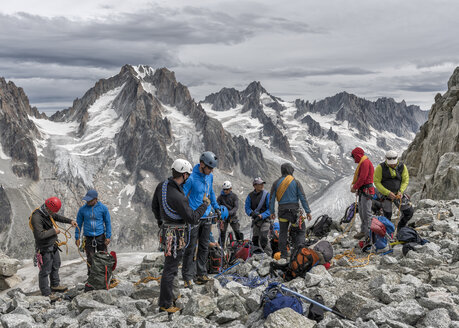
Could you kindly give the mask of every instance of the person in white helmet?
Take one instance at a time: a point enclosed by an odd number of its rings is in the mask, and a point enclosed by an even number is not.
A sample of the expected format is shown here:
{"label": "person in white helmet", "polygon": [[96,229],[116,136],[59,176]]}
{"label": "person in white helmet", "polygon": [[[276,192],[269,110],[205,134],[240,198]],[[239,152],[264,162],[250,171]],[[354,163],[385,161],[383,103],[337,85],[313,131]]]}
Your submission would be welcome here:
{"label": "person in white helmet", "polygon": [[179,263],[182,259],[184,249],[189,242],[188,237],[187,225],[194,225],[198,223],[201,217],[206,211],[209,204],[209,200],[205,200],[194,211],[190,206],[182,188],[182,186],[192,173],[192,166],[188,161],[181,159],[176,159],[172,165],[172,177],[171,177],[157,185],[152,202],[152,210],[158,222],[161,232],[162,243],[165,249],[165,260],[163,272],[161,280],[159,301],[160,311],[165,311],[169,313],[175,313],[181,309],[174,305],[173,284],[174,278],[177,276]]}
{"label": "person in white helmet", "polygon": [[237,214],[238,209],[239,205],[238,198],[236,194],[232,193],[232,183],[229,181],[225,181],[223,184],[221,193],[217,199],[217,204],[225,206],[228,210],[228,219],[224,220],[223,225],[221,228],[220,241],[221,245],[225,245],[226,236],[228,225],[232,225],[231,226],[237,240],[243,240],[243,234],[240,230],[240,226]]}
{"label": "person in white helmet", "polygon": [[382,205],[384,216],[391,220],[392,212],[392,203],[394,203],[398,208],[401,200],[402,204],[400,208],[402,213],[397,229],[398,230],[406,225],[408,221],[412,218],[414,211],[408,196],[404,193],[409,183],[409,175],[407,167],[403,163],[398,160],[398,154],[393,150],[386,151],[385,161],[381,163],[375,168],[374,175],[374,184],[379,193],[383,195],[382,200]]}

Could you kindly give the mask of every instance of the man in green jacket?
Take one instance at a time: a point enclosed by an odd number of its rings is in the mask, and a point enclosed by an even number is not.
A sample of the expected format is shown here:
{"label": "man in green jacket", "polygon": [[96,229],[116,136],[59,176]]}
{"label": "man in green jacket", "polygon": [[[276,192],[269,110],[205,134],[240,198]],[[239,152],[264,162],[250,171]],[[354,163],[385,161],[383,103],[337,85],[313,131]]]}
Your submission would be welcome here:
{"label": "man in green jacket", "polygon": [[386,160],[377,166],[374,172],[374,184],[379,193],[383,195],[382,206],[385,218],[391,219],[392,213],[392,203],[399,207],[402,202],[400,209],[402,213],[397,229],[398,230],[406,225],[413,215],[414,211],[408,196],[404,194],[405,191],[409,183],[409,174],[406,165],[399,161],[397,153],[392,150],[386,152]]}

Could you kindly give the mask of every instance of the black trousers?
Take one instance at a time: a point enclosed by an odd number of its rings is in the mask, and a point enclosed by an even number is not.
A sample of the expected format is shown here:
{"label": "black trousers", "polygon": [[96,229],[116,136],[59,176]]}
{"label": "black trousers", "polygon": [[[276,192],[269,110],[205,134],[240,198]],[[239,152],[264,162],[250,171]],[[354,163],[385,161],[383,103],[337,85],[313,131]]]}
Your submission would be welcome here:
{"label": "black trousers", "polygon": [[[184,253],[182,269],[182,276],[184,281],[189,281],[193,279],[195,275],[202,276],[207,275],[207,269],[206,264],[207,264],[209,240],[211,228],[211,223],[206,220],[201,220],[198,226],[194,226],[190,234],[190,240],[188,246],[185,250]],[[197,242],[198,244],[198,248],[196,261],[195,263],[194,258]]]}
{"label": "black trousers", "polygon": [[[93,257],[96,251],[107,251],[107,247],[105,244],[105,234],[100,235],[95,237],[85,236],[85,250],[87,258],[87,262],[91,265],[92,265]],[[88,272],[88,276],[90,272],[90,266],[89,265],[87,266]]]}
{"label": "black trousers", "polygon": [[[280,224],[279,242],[278,244],[282,259],[283,258],[287,258],[288,254],[287,247],[289,236],[292,243],[290,246],[293,250],[299,245],[305,242],[305,223],[302,224],[301,228],[295,225],[292,225],[291,222],[279,222]],[[290,225],[290,231],[288,230]]]}
{"label": "black trousers", "polygon": [[[405,227],[410,219],[411,219],[414,213],[414,210],[412,206],[409,206],[409,207],[403,210],[401,210],[401,215],[397,228],[397,230],[400,230],[400,228]],[[384,216],[390,220],[391,220],[392,214],[392,212],[390,212],[382,211],[384,212]]]}
{"label": "black trousers", "polygon": [[168,308],[172,306],[174,302],[173,282],[178,273],[178,268],[183,256],[183,250],[177,250],[176,257],[170,256],[166,256],[165,259],[163,271],[161,279],[160,286],[159,306],[162,307]]}
{"label": "black trousers", "polygon": [[39,272],[39,279],[38,277],[39,284],[39,288],[43,296],[47,296],[51,295],[50,282],[52,287],[58,287],[60,282],[59,273],[59,269],[61,265],[61,261],[59,251],[57,246],[51,246],[49,249],[41,250],[42,259],[43,263]]}
{"label": "black trousers", "polygon": [[236,240],[243,240],[243,234],[240,230],[240,227],[239,220],[237,219],[230,220],[232,219],[224,221],[223,226],[223,227],[220,234],[221,246],[225,246],[226,235],[228,228],[230,224],[232,229],[233,229]]}

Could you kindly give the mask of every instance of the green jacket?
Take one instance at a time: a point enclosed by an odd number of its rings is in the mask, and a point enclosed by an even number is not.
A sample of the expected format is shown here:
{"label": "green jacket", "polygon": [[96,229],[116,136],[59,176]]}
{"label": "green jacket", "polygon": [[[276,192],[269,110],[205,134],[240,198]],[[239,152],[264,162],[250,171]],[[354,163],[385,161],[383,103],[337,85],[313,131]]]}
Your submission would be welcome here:
{"label": "green jacket", "polygon": [[[382,185],[382,167],[380,163],[375,169],[374,174],[374,184],[377,189],[382,195],[387,196],[389,195],[390,191]],[[403,194],[407,187],[409,183],[409,174],[406,165],[403,165],[404,167],[401,175],[402,179],[400,187],[399,192]],[[396,171],[390,167],[389,166],[389,171],[392,177],[396,178]]]}

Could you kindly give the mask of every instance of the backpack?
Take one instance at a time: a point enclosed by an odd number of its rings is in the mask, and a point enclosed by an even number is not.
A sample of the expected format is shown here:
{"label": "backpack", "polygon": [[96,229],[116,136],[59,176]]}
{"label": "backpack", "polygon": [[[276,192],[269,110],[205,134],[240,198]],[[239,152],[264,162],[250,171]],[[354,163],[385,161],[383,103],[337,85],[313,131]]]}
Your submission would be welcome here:
{"label": "backpack", "polygon": [[312,247],[313,250],[322,254],[323,257],[325,262],[331,262],[329,261],[333,258],[334,252],[333,248],[331,244],[331,243],[325,240],[321,240]]}
{"label": "backpack", "polygon": [[316,219],[316,220],[312,227],[307,228],[307,236],[311,235],[311,234],[320,238],[326,237],[331,230],[332,221],[333,223],[332,218],[327,215],[328,214],[324,214],[320,216]]}
{"label": "backpack", "polygon": [[92,264],[90,267],[90,271],[88,279],[85,285],[85,291],[106,289],[107,290],[109,289],[113,271],[116,267],[116,253],[112,252],[110,254],[103,251],[94,253]]}
{"label": "backpack", "polygon": [[400,228],[397,233],[397,240],[404,243],[402,251],[404,256],[405,255],[407,254],[409,250],[414,250],[413,246],[417,244],[424,245],[424,244],[429,242],[428,240],[424,239],[421,238],[416,230],[410,227],[404,227]]}
{"label": "backpack", "polygon": [[300,314],[303,315],[303,307],[301,301],[297,297],[293,296],[286,295],[278,283],[274,282],[269,284],[269,285],[263,293],[261,297],[261,303],[263,306],[263,316],[265,319],[272,313],[283,308],[288,307]]}
{"label": "backpack", "polygon": [[224,264],[225,260],[225,256],[224,252],[222,248],[218,246],[214,247],[210,247],[209,249],[207,265],[207,269],[208,273],[214,274],[219,273],[222,271]]}
{"label": "backpack", "polygon": [[345,213],[343,217],[340,222],[340,224],[347,223],[351,222],[352,220],[358,212],[358,204],[354,202],[351,205],[346,208]]}
{"label": "backpack", "polygon": [[[307,318],[315,321],[318,322],[322,321],[324,318],[324,309],[313,303],[311,303],[309,309],[308,313]],[[317,295],[312,299],[324,305],[324,301],[321,295]]]}
{"label": "backpack", "polygon": [[230,249],[230,263],[232,263],[237,259],[241,259],[245,261],[249,258],[255,253],[259,250],[259,247],[253,245],[252,241],[248,240],[243,240],[245,241],[235,241],[231,242]]}
{"label": "backpack", "polygon": [[382,249],[386,247],[391,236],[395,230],[394,224],[384,216],[380,216],[378,217],[373,217],[371,222],[370,229],[371,240],[372,240],[376,250]]}
{"label": "backpack", "polygon": [[294,251],[290,259],[287,270],[284,276],[284,280],[288,281],[296,278],[297,277],[304,277],[306,273],[314,266],[319,263],[320,259],[318,254],[313,249],[307,248],[304,244],[300,244]]}

